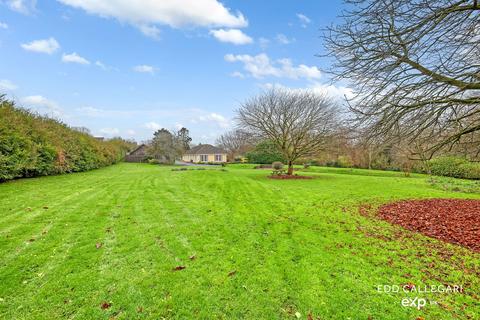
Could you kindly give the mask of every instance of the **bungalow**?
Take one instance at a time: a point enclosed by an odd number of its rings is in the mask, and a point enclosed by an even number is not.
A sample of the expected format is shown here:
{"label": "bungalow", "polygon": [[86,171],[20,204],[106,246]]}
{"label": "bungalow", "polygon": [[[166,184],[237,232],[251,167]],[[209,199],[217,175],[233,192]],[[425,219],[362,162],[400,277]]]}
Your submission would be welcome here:
{"label": "bungalow", "polygon": [[192,162],[196,163],[203,162],[208,162],[221,163],[227,161],[227,152],[220,148],[213,146],[209,144],[201,144],[186,151],[182,157],[183,162]]}

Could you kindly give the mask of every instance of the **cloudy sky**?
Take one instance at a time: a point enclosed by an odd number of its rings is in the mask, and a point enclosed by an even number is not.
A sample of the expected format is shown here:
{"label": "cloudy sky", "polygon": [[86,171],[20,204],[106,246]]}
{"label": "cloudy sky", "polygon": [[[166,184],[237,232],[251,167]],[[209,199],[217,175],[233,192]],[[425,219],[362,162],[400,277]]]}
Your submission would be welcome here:
{"label": "cloudy sky", "polygon": [[327,75],[322,72],[330,61],[315,55],[323,52],[319,29],[334,22],[341,9],[340,1],[296,0],[267,0],[261,1],[231,0],[38,0],[0,0],[0,90],[23,106],[58,118],[70,125],[87,127],[96,135],[109,137],[118,135],[140,141],[150,138],[154,130],[164,127],[171,129],[183,126],[189,128],[195,142],[213,142],[218,135],[232,127],[235,111],[241,101],[265,88],[275,85],[296,88],[312,88],[339,96],[351,92],[342,84],[331,84]]}

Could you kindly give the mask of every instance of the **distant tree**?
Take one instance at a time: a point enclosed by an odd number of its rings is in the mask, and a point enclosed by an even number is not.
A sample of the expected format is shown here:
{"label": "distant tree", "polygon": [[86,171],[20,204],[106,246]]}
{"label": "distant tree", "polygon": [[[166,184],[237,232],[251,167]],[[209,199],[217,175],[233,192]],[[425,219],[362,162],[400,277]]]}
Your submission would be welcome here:
{"label": "distant tree", "polygon": [[72,127],[70,128],[76,131],[90,135],[91,135],[91,130],[85,127],[81,127],[82,126],[78,127]]}
{"label": "distant tree", "polygon": [[424,140],[427,134],[430,141],[436,142],[428,148],[430,155],[446,146],[453,146],[458,143],[479,142],[471,136],[480,129],[480,1],[438,0],[346,0],[347,9],[341,16],[341,23],[328,28],[324,35],[329,57],[333,55],[336,59],[330,70],[338,79],[349,80],[359,94],[351,100],[351,108],[355,113],[359,124],[367,128],[370,137],[391,135],[414,141],[419,136]]}
{"label": "distant tree", "polygon": [[186,151],[190,149],[190,144],[192,140],[192,139],[189,134],[189,130],[187,128],[183,127],[181,129],[176,132],[176,138],[178,146],[180,147],[182,155],[185,151]]}
{"label": "distant tree", "polygon": [[271,164],[274,162],[281,162],[283,163],[287,161],[281,152],[274,143],[268,140],[264,140],[256,145],[253,150],[245,154],[248,159],[249,163],[266,164]]}
{"label": "distant tree", "polygon": [[189,135],[189,130],[183,127],[176,132],[171,133],[168,129],[163,128],[155,132],[152,140],[148,144],[149,146],[148,151],[149,155],[158,158],[163,158],[166,162],[170,163],[174,163],[176,159],[182,156],[184,152],[190,149],[190,143],[192,139]]}
{"label": "distant tree", "polygon": [[170,163],[174,163],[175,159],[180,155],[179,148],[174,135],[171,132],[164,128],[162,128],[154,133],[154,137],[149,145],[149,149],[148,153],[152,156],[156,158],[164,158],[166,162]]}
{"label": "distant tree", "polygon": [[235,159],[236,156],[244,155],[245,153],[253,148],[255,139],[252,136],[252,135],[243,130],[236,129],[231,131],[227,132],[222,135],[217,139],[216,144],[217,145],[227,151],[229,159]]}
{"label": "distant tree", "polygon": [[241,127],[251,134],[271,141],[282,154],[288,165],[288,175],[293,174],[293,161],[317,153],[325,147],[327,139],[333,131],[337,122],[335,106],[327,95],[319,95],[307,90],[296,90],[272,89],[250,99],[243,103],[238,111],[238,120]]}

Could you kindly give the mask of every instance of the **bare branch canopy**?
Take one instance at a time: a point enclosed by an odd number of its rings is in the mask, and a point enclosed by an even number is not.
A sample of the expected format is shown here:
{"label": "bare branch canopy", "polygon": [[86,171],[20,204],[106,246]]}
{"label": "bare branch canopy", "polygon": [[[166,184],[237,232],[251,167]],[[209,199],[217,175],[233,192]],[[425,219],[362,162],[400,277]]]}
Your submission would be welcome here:
{"label": "bare branch canopy", "polygon": [[295,160],[316,153],[325,147],[326,139],[334,131],[336,124],[336,109],[332,99],[325,95],[319,95],[307,90],[299,90],[273,89],[250,99],[243,103],[238,111],[238,120],[242,128],[253,135],[272,141],[283,154],[289,165],[289,175],[293,169],[292,165]]}
{"label": "bare branch canopy", "polygon": [[419,136],[435,137],[437,142],[429,149],[433,152],[447,145],[458,143],[472,133],[480,131],[480,3],[474,0],[346,0],[349,9],[341,15],[342,22],[327,29],[323,35],[329,52],[336,60],[329,71],[337,78],[349,81],[359,93],[353,100],[351,106],[360,124],[370,128],[370,135],[385,135],[394,133],[412,140]]}

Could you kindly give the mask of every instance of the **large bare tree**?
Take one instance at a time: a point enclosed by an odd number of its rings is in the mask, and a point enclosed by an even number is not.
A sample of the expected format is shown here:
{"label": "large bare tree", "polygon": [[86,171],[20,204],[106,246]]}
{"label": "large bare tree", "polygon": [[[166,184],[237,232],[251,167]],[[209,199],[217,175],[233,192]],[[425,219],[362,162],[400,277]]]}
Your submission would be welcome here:
{"label": "large bare tree", "polygon": [[342,22],[327,29],[323,35],[329,54],[337,58],[330,70],[338,79],[348,80],[354,86],[358,94],[352,101],[351,106],[361,124],[370,129],[370,136],[391,134],[414,140],[418,137],[433,136],[437,142],[429,148],[430,154],[444,147],[460,143],[465,139],[471,141],[473,133],[480,131],[480,1],[474,0],[345,0],[348,9],[341,15]]}
{"label": "large bare tree", "polygon": [[237,156],[242,155],[249,151],[253,148],[255,141],[254,137],[246,131],[239,129],[234,130],[230,131],[223,134],[217,139],[216,144],[226,150],[228,154],[229,159],[233,160]]}
{"label": "large bare tree", "polygon": [[243,103],[237,112],[237,117],[241,128],[255,136],[272,141],[283,154],[288,163],[288,175],[293,174],[293,161],[317,153],[325,147],[328,138],[332,133],[336,125],[336,109],[332,99],[326,95],[319,95],[306,90],[272,89],[249,99]]}

